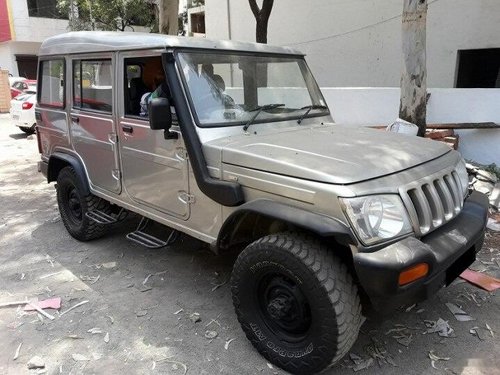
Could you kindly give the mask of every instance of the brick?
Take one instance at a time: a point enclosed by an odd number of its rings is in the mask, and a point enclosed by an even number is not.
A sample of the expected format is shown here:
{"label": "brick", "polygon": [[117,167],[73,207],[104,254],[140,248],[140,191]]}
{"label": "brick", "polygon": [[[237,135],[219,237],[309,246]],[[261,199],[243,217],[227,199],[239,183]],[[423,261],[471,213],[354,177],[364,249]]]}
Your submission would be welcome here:
{"label": "brick", "polygon": [[441,129],[439,130],[427,130],[426,134],[425,135],[426,138],[435,139],[443,138],[455,135],[453,129]]}
{"label": "brick", "polygon": [[451,147],[456,150],[458,149],[459,141],[459,137],[458,135],[454,135],[456,136],[444,137],[442,141],[443,142],[447,144]]}

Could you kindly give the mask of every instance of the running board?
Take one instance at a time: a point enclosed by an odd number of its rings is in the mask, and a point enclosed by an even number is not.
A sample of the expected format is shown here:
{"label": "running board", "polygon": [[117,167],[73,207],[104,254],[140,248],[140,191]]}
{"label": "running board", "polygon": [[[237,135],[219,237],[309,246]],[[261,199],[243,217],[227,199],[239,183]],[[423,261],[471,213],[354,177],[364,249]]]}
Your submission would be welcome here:
{"label": "running board", "polygon": [[116,219],[120,216],[118,214],[116,218],[108,214],[98,210],[93,210],[85,213],[85,216],[91,220],[101,225],[108,225],[116,223],[118,220]]}
{"label": "running board", "polygon": [[155,249],[165,247],[170,245],[175,242],[178,237],[179,233],[178,231],[172,229],[166,241],[159,239],[159,238],[145,232],[146,228],[150,222],[150,220],[143,217],[140,222],[136,230],[126,235],[126,238],[138,244],[151,249]]}
{"label": "running board", "polygon": [[127,215],[126,209],[121,208],[119,212],[113,216],[102,211],[98,210],[92,210],[85,213],[85,216],[91,220],[101,225],[109,225],[114,224],[125,219]]}

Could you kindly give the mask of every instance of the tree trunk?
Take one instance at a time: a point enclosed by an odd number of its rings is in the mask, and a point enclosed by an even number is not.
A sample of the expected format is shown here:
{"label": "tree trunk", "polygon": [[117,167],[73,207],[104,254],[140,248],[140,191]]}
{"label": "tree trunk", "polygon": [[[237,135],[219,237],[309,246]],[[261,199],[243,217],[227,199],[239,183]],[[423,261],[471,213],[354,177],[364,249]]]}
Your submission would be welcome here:
{"label": "tree trunk", "polygon": [[158,8],[159,20],[159,32],[163,34],[174,35],[178,35],[179,27],[178,22],[179,4],[179,0],[159,0]]}
{"label": "tree trunk", "polygon": [[[267,44],[267,38],[268,24],[271,11],[273,6],[274,0],[262,0],[262,8],[259,8],[255,0],[249,0],[249,4],[252,11],[256,20],[256,43],[262,43]],[[264,64],[257,67],[257,87],[266,87],[268,74],[267,69],[267,65]]]}
{"label": "tree trunk", "polygon": [[403,63],[401,81],[401,95],[399,115],[400,118],[415,124],[419,127],[418,136],[424,136],[426,128],[426,106],[427,92],[426,51],[426,32],[427,0],[404,0],[404,8],[402,18],[402,33]]}
{"label": "tree trunk", "polygon": [[273,6],[274,0],[263,0],[262,6],[259,10],[259,8],[255,0],[249,0],[249,4],[252,11],[255,17],[256,21],[256,42],[261,43],[267,43],[267,35],[268,23],[271,11]]}

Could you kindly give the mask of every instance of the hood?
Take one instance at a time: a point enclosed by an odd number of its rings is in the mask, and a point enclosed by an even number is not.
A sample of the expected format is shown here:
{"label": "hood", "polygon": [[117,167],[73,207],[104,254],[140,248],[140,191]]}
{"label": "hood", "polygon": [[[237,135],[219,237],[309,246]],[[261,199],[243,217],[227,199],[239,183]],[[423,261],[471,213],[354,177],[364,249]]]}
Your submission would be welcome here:
{"label": "hood", "polygon": [[220,146],[222,154],[222,162],[243,167],[315,181],[336,184],[349,184],[387,175],[413,167],[439,157],[450,152],[450,148],[443,143],[412,136],[368,128],[336,125],[319,125],[311,127],[298,127],[265,134],[238,135],[218,141],[211,142],[211,146]]}

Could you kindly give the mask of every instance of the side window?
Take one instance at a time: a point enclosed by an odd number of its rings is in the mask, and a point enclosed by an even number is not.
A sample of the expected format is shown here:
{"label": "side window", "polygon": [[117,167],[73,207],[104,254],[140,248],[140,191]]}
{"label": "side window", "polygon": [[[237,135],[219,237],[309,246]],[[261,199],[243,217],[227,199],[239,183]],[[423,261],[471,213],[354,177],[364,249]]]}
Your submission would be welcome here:
{"label": "side window", "polygon": [[46,60],[41,62],[40,68],[41,74],[40,91],[38,101],[40,105],[58,108],[64,108],[65,103],[64,92],[64,84],[65,80],[64,63],[64,59],[56,59],[52,60]]}
{"label": "side window", "polygon": [[158,97],[170,97],[170,91],[166,82],[165,75],[160,56],[149,56],[147,57],[137,57],[124,59],[124,75],[123,79],[125,116],[137,116],[148,119],[148,105],[151,99]]}
{"label": "side window", "polygon": [[112,63],[110,59],[104,59],[102,60],[77,60],[73,62],[73,107],[83,109],[97,110],[112,113]]}
{"label": "side window", "polygon": [[139,63],[133,62],[126,58],[125,63],[125,75],[124,80],[125,104],[125,115],[139,116],[141,109],[141,99],[144,94],[152,90],[145,85],[142,77],[143,75],[143,68]]}

